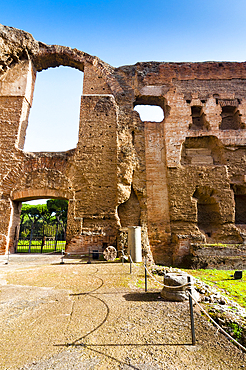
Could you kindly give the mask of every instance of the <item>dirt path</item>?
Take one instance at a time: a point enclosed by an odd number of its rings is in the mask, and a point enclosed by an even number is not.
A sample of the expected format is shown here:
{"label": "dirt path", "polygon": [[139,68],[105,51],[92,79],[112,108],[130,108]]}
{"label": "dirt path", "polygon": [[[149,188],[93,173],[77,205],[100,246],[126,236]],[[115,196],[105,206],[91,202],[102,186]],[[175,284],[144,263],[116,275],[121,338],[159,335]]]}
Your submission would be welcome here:
{"label": "dirt path", "polygon": [[152,370],[157,369],[177,370],[190,369],[211,369],[236,370],[246,368],[246,357],[196,311],[195,320],[197,344],[192,347],[191,340],[188,304],[161,301],[157,290],[144,293],[142,287],[138,287],[143,279],[143,269],[135,266],[130,276],[128,265],[102,263],[89,265],[69,261],[64,265],[59,264],[59,256],[11,256],[9,265],[3,265],[3,258],[0,262],[0,325],[1,333],[0,351],[1,355],[0,369],[64,370],[78,369],[124,369]]}

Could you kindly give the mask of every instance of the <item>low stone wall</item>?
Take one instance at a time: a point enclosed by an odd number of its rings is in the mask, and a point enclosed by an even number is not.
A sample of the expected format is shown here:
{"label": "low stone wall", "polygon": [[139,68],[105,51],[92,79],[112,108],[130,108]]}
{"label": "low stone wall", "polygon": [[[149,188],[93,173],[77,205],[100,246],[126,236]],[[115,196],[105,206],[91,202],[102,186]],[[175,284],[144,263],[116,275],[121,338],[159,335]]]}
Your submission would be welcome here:
{"label": "low stone wall", "polygon": [[211,268],[230,270],[228,269],[239,269],[243,270],[246,269],[246,248],[244,244],[236,245],[192,245],[192,252],[189,258],[189,264],[191,268]]}

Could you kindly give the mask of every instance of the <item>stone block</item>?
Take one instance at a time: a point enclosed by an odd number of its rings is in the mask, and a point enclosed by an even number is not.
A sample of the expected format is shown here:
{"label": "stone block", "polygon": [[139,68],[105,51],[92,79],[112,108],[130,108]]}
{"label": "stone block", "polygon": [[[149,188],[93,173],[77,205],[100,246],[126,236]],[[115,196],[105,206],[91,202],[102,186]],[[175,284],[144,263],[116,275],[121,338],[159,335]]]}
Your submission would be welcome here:
{"label": "stone block", "polygon": [[191,157],[191,164],[194,165],[201,165],[199,164],[204,165],[204,164],[207,165],[212,165],[213,163],[213,158],[210,156],[198,155]]}
{"label": "stone block", "polygon": [[[187,287],[183,286],[188,283],[187,282],[187,277],[190,276],[191,282],[191,291],[192,297],[193,295],[196,300],[199,300],[199,293],[195,290],[193,285],[195,280],[192,276],[186,274],[186,273],[181,272],[179,273],[169,273],[164,276],[164,282],[165,286],[163,288],[161,292],[161,295],[165,300],[170,301],[182,302],[189,299],[189,296],[187,292]],[[172,288],[176,287],[176,289]]]}

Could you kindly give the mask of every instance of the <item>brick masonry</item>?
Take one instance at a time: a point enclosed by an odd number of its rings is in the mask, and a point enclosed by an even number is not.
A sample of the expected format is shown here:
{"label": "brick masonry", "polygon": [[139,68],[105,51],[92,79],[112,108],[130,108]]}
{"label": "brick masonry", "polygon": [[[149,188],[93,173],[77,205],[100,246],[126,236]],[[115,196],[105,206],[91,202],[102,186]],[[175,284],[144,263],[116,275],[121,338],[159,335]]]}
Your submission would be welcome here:
{"label": "brick masonry", "polygon": [[[243,210],[246,205],[246,63],[225,62],[179,63],[149,62],[115,68],[97,58],[76,49],[54,45],[47,45],[37,41],[28,33],[0,25],[0,124],[0,253],[14,252],[17,239],[21,206],[22,201],[41,198],[60,198],[69,200],[67,240],[66,251],[81,252],[95,245],[99,249],[109,245],[117,245],[122,230],[128,226],[141,225],[143,250],[159,264],[181,264],[188,260],[194,250],[194,246],[209,243],[244,243],[246,214]],[[74,67],[84,72],[83,93],[81,97],[79,138],[76,148],[66,152],[52,153],[27,153],[23,150],[37,72],[61,65]],[[142,122],[134,107],[138,104],[158,105],[163,108],[165,118],[162,122]]]}

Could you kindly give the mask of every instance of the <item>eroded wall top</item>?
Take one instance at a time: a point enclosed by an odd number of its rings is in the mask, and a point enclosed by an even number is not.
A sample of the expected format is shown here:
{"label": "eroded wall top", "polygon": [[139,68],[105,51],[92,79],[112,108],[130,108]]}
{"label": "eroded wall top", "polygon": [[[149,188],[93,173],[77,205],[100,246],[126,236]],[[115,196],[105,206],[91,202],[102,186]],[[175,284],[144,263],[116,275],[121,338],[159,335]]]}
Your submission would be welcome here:
{"label": "eroded wall top", "polygon": [[94,68],[99,70],[104,73],[113,93],[120,94],[124,97],[127,90],[130,95],[134,92],[135,96],[141,95],[156,96],[164,95],[176,81],[203,80],[246,79],[246,62],[208,62],[190,63],[140,62],[132,65],[115,68],[104,62],[97,57],[78,50],[63,46],[55,45],[48,45],[35,40],[30,33],[11,27],[0,25],[0,76],[10,68],[21,61],[31,59],[37,71],[62,65],[76,68],[83,71],[85,63],[91,64]]}

